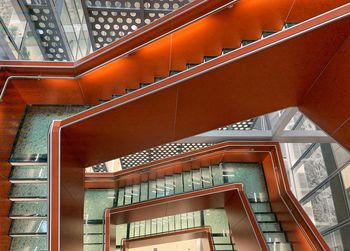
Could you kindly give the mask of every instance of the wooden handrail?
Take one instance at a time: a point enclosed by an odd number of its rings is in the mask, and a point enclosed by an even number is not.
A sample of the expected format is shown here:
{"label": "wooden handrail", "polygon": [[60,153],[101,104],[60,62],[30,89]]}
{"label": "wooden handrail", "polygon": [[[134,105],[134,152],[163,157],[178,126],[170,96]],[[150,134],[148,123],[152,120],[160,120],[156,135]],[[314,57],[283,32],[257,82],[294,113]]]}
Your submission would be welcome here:
{"label": "wooden handrail", "polygon": [[16,75],[22,72],[30,72],[30,75],[57,75],[57,72],[63,73],[62,76],[78,77],[83,75],[90,71],[119,58],[130,54],[150,43],[163,37],[168,34],[177,30],[213,13],[230,6],[238,0],[195,0],[155,21],[148,25],[146,25],[127,35],[92,53],[75,62],[32,61],[22,61],[18,60],[12,61],[8,60],[4,61],[0,61],[0,66],[3,71],[12,72]]}

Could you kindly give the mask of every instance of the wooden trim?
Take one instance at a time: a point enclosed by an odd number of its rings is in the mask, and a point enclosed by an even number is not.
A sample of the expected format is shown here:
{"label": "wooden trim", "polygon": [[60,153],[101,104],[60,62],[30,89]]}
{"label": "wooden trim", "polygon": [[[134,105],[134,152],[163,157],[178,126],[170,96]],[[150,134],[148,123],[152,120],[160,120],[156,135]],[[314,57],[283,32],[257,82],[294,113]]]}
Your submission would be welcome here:
{"label": "wooden trim", "polygon": [[[157,239],[162,239],[158,242],[154,244],[165,243],[173,242],[181,240],[185,240],[203,238],[207,239],[209,246],[209,251],[215,251],[211,234],[211,228],[205,227],[200,227],[198,228],[194,228],[182,230],[178,230],[164,233],[160,233],[144,236],[127,239],[122,240],[122,250],[125,251],[129,248],[133,248],[143,246],[150,241]],[[128,246],[131,245],[132,247]]]}
{"label": "wooden trim", "polygon": [[[247,233],[243,238],[235,237],[235,246],[244,250],[255,250],[259,249],[264,251],[268,250],[262,234],[250,207],[237,207],[234,214],[230,213],[232,210],[232,206],[242,205],[248,201],[244,192],[240,196],[233,200],[233,197],[243,190],[243,184],[228,184],[218,187],[214,187],[202,190],[194,191],[182,194],[178,194],[143,202],[109,209],[106,213],[105,216],[105,251],[115,251],[115,244],[110,243],[110,239],[116,239],[115,233],[107,230],[112,226],[118,224],[122,224],[134,221],[139,221],[158,217],[208,209],[215,207],[224,207],[229,220],[230,229],[236,227],[230,223],[246,220],[248,224],[245,225]],[[239,221],[230,219],[236,216],[239,217]]]}
{"label": "wooden trim", "polygon": [[201,0],[195,0],[182,7],[151,23],[138,29],[132,33],[98,50],[75,62],[53,62],[31,61],[0,61],[1,67],[10,72],[13,71],[17,72],[30,70],[31,74],[30,75],[40,74],[44,73],[50,75],[57,75],[57,72],[64,72],[66,76],[77,76],[96,67],[125,54],[126,53],[132,53],[136,49],[145,45],[154,40],[159,39],[167,34],[204,16],[218,9],[219,10],[225,6],[236,1],[230,0],[217,0],[213,1]]}
{"label": "wooden trim", "polygon": [[[110,174],[86,174],[86,187],[103,188],[114,188],[120,186],[135,184],[141,182],[134,177],[140,177],[140,173],[147,173],[153,177],[160,177],[178,172],[185,169],[188,170],[197,169],[204,165],[217,164],[221,162],[262,162],[267,181],[268,191],[272,206],[282,224],[287,224],[285,216],[287,214],[291,215],[288,220],[293,229],[287,233],[293,245],[298,246],[293,250],[329,250],[327,245],[292,193],[289,186],[283,163],[283,160],[278,143],[272,142],[226,142],[211,146],[177,156],[157,161],[151,163]],[[155,200],[145,202],[149,205],[157,202]],[[111,209],[111,214],[116,210],[123,210],[124,206],[118,209]],[[130,210],[136,206],[130,205],[125,210]],[[242,200],[247,208],[250,202]],[[109,177],[109,183],[105,184],[106,176]],[[104,182],[98,182],[99,178]],[[89,180],[92,176],[94,181]],[[118,182],[125,180],[122,184]],[[187,196],[185,194],[178,196]],[[167,198],[161,198],[160,201]]]}

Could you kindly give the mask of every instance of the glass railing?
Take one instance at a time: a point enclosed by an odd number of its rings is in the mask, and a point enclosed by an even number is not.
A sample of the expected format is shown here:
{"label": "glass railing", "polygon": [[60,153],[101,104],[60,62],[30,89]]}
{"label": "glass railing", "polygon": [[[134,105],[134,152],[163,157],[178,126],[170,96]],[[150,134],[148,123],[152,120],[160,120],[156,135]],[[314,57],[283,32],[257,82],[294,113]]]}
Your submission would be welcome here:
{"label": "glass railing", "polygon": [[10,250],[13,251],[23,250],[34,251],[41,251],[48,250],[47,245],[47,237],[45,236],[32,236],[30,237],[26,236],[22,236],[20,237],[12,238]]}
{"label": "glass railing", "polygon": [[15,235],[13,236],[26,234],[29,235],[46,235],[47,233],[47,220],[45,219],[14,219],[12,223],[10,233],[10,235]]}
{"label": "glass railing", "polygon": [[47,175],[48,173],[47,166],[13,166],[12,169],[10,178],[12,181],[31,180],[47,180]]}
{"label": "glass railing", "polygon": [[47,197],[47,193],[48,187],[47,189],[47,184],[43,183],[36,184],[28,183],[19,183],[17,184],[12,184],[11,190],[9,194],[9,199],[16,198],[45,198]]}
{"label": "glass railing", "polygon": [[[103,211],[105,207],[116,207],[167,196],[199,190],[231,183],[243,183],[245,191],[268,245],[272,244],[276,247],[290,247],[285,235],[277,219],[270,206],[263,172],[260,165],[256,163],[220,163],[222,164],[208,166],[195,170],[186,171],[141,183],[122,187],[115,189],[88,189],[85,193],[85,219],[88,220],[86,226],[93,225],[93,218],[97,222],[95,229],[100,233],[102,239],[102,225]],[[278,250],[290,250],[288,249],[275,249]],[[283,245],[279,243],[287,243]]]}
{"label": "glass railing", "polygon": [[139,237],[152,236],[157,236],[157,234],[166,233],[189,229],[193,229],[203,227],[210,228],[213,242],[215,250],[234,250],[234,246],[229,235],[229,229],[227,217],[224,209],[217,208],[219,209],[211,209],[180,214],[171,216],[163,217],[125,224],[116,225],[117,237],[117,250],[121,250],[123,240],[136,239]]}
{"label": "glass railing", "polygon": [[34,105],[32,106],[28,106],[22,123],[17,135],[17,140],[14,146],[12,155],[10,161],[15,163],[22,162],[46,162],[47,154],[47,136],[50,124],[54,120],[61,120],[89,108],[89,106],[80,106],[76,105],[64,106],[55,105],[55,106]]}
{"label": "glass railing", "polygon": [[12,217],[46,217],[48,212],[47,203],[46,201],[15,201],[17,202],[13,202],[10,213],[11,218]]}

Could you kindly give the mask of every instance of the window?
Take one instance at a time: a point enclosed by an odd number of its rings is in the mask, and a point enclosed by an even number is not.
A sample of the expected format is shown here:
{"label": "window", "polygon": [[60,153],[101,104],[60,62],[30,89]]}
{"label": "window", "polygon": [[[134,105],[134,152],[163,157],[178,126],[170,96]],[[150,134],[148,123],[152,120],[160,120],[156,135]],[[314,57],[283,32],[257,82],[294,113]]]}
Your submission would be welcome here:
{"label": "window", "polygon": [[341,174],[343,181],[345,193],[345,195],[346,193],[347,201],[350,208],[350,165],[349,165],[344,169],[342,170]]}
{"label": "window", "polygon": [[296,194],[299,199],[306,195],[309,192],[324,180],[328,175],[320,146],[318,145],[310,151],[310,154],[300,161],[293,171],[293,173],[295,184]]}
{"label": "window", "polygon": [[302,205],[304,209],[310,218],[318,229],[320,231],[324,230],[338,223],[334,203],[330,186],[330,184],[328,183],[314,194],[304,203]]}
{"label": "window", "polygon": [[350,230],[350,224],[348,224],[346,225],[340,229],[331,233],[327,234],[324,238],[327,243],[332,251],[343,251],[350,250],[350,242],[347,240],[349,239],[348,237]]}

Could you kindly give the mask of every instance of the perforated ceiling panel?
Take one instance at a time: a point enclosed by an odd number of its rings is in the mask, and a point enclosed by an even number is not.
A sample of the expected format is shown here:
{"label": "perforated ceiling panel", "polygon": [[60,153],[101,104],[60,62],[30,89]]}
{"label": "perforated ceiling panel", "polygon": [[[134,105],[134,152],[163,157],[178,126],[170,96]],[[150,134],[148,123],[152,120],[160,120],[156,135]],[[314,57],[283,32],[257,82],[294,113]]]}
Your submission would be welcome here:
{"label": "perforated ceiling panel", "polygon": [[65,42],[65,38],[61,29],[61,24],[58,24],[56,13],[53,6],[51,0],[38,0],[34,1],[28,0],[20,0],[19,2],[29,24],[34,36],[35,36],[43,55],[46,60],[59,61],[70,61],[68,47]]}
{"label": "perforated ceiling panel", "polygon": [[102,164],[99,164],[92,166],[93,171],[96,172],[108,172],[107,167],[105,163],[100,163]]}
{"label": "perforated ceiling panel", "polygon": [[220,128],[217,129],[219,130],[226,130],[243,131],[251,130],[253,129],[257,119],[255,118],[247,120],[246,120],[230,125]]}
{"label": "perforated ceiling panel", "polygon": [[148,24],[174,10],[190,2],[189,0],[135,0],[131,1],[119,0],[84,0],[82,5],[87,16],[89,31],[92,39],[94,50],[98,49],[126,35],[147,24]]}
{"label": "perforated ceiling panel", "polygon": [[141,165],[157,160],[177,155],[183,153],[195,150],[211,145],[212,144],[200,143],[181,143],[183,144],[175,143],[170,143],[172,144],[167,144],[157,147],[146,150],[133,154],[126,156],[121,158],[121,164],[123,169]]}

